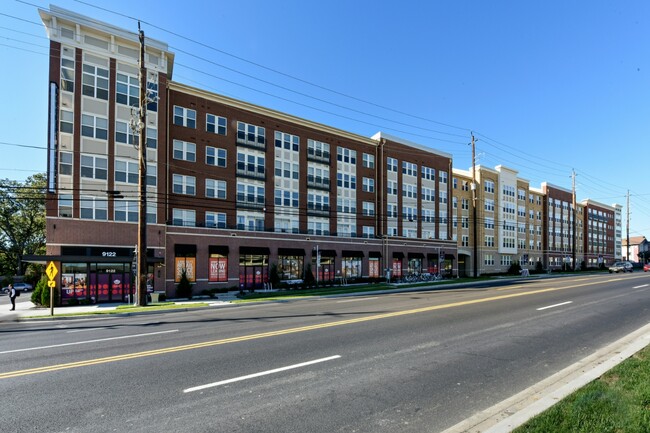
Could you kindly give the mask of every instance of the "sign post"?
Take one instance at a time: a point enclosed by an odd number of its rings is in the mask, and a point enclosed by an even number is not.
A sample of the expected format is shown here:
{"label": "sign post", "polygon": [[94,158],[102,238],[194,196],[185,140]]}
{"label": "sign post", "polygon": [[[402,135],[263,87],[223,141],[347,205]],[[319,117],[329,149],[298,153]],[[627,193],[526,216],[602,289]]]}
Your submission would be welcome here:
{"label": "sign post", "polygon": [[50,290],[50,313],[52,317],[54,314],[54,300],[56,283],[54,279],[58,273],[58,269],[51,260],[46,269],[46,274],[48,277],[48,286]]}

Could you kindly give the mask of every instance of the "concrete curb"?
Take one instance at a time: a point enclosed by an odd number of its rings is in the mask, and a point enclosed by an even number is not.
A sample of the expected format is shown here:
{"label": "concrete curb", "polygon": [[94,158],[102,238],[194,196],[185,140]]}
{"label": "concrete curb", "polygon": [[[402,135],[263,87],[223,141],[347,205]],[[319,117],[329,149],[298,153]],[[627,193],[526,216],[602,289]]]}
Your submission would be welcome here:
{"label": "concrete curb", "polygon": [[546,410],[565,397],[599,377],[609,370],[650,344],[650,323],[635,331],[538,383],[519,393],[481,412],[474,415],[441,433],[507,433],[520,426],[533,417]]}

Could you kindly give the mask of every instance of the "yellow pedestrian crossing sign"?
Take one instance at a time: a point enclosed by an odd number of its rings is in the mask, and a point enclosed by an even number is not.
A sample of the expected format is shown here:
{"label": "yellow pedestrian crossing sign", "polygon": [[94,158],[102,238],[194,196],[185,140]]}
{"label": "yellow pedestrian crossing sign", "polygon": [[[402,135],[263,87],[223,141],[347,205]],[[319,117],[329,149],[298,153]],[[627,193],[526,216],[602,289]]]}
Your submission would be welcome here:
{"label": "yellow pedestrian crossing sign", "polygon": [[46,273],[50,281],[54,280],[55,276],[57,275],[58,271],[57,267],[54,264],[54,262],[50,262],[46,269]]}

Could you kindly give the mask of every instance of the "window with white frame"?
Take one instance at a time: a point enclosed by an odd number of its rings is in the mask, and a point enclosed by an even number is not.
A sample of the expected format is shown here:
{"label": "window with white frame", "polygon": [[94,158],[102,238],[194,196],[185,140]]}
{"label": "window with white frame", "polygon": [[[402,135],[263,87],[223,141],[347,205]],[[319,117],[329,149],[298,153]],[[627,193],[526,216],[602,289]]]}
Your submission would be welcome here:
{"label": "window with white frame", "polygon": [[155,187],[157,184],[157,165],[153,163],[147,163],[146,182],[147,186],[151,186]]}
{"label": "window with white frame", "polygon": [[194,143],[174,139],[173,142],[173,158],[178,160],[182,160],[192,162],[196,162],[196,144]]}
{"label": "window with white frame", "polygon": [[448,173],[445,171],[439,171],[439,183],[442,184],[447,184],[448,182]]}
{"label": "window with white frame", "polygon": [[461,238],[461,246],[464,247],[468,247],[469,245],[469,236],[467,235],[462,235]]}
{"label": "window with white frame", "polygon": [[121,182],[133,184],[139,184],[139,164],[135,162],[121,159],[115,159],[115,182]]}
{"label": "window with white frame", "polygon": [[461,201],[461,209],[465,210],[469,210],[469,199],[463,198]]}
{"label": "window with white frame", "polygon": [[484,227],[487,229],[494,229],[495,227],[495,225],[494,218],[485,218],[484,223]]}
{"label": "window with white frame", "polygon": [[205,226],[213,228],[226,228],[226,213],[206,212],[205,215]]}
{"label": "window with white frame", "polygon": [[308,185],[312,185],[321,186],[326,188],[330,188],[330,174],[329,167],[322,165],[313,165],[309,164],[307,174],[307,179]]}
{"label": "window with white frame", "polygon": [[397,181],[395,181],[387,180],[387,194],[390,195],[397,195],[397,191],[398,189],[397,185],[398,185]]}
{"label": "window with white frame", "polygon": [[138,135],[134,135],[133,131],[127,122],[116,120],[115,141],[118,143],[133,145],[138,143]]}
{"label": "window with white frame", "polygon": [[423,186],[421,189],[422,193],[421,198],[422,201],[434,202],[436,198],[436,196],[435,189],[426,187]]}
{"label": "window with white frame", "polygon": [[84,63],[82,67],[82,91],[83,95],[105,100],[108,100],[109,88],[109,72],[107,69]]}
{"label": "window with white frame", "polygon": [[74,132],[73,128],[74,116],[74,112],[61,109],[60,112],[59,127],[61,133],[68,133],[72,134]]}
{"label": "window with white frame", "polygon": [[275,189],[274,194],[274,202],[276,206],[280,206],[298,208],[299,206],[299,196],[298,191],[293,191],[281,189]]}
{"label": "window with white frame", "polygon": [[493,266],[495,262],[492,254],[485,254],[484,257],[484,265],[491,266]]}
{"label": "window with white frame", "polygon": [[374,192],[375,190],[375,180],[371,178],[362,177],[362,190],[365,192]]}
{"label": "window with white frame", "polygon": [[329,160],[330,156],[330,147],[328,143],[324,143],[313,139],[307,139],[307,148],[308,156]]}
{"label": "window with white frame", "polygon": [[238,142],[244,143],[252,145],[264,147],[265,143],[265,128],[258,126],[242,122],[237,122],[237,138]]}
{"label": "window with white frame", "polygon": [[413,176],[417,176],[417,164],[411,163],[403,160],[402,165],[402,172],[404,175]]}
{"label": "window with white frame", "polygon": [[452,207],[453,209],[457,209],[458,207],[458,197],[453,196],[452,199]]}
{"label": "window with white frame", "polygon": [[363,216],[374,216],[375,214],[375,206],[374,202],[370,202],[364,201],[362,204],[362,210]]}
{"label": "window with white frame", "polygon": [[237,154],[237,172],[240,174],[263,178],[265,174],[265,157],[259,153],[254,153],[254,151],[249,152],[241,149]]}
{"label": "window with white frame", "polygon": [[299,143],[300,141],[299,136],[294,135],[278,131],[275,131],[274,138],[275,136],[275,147],[287,150],[298,152],[299,150]]}
{"label": "window with white frame", "polygon": [[74,92],[75,76],[75,60],[72,58],[66,58],[64,53],[66,51],[62,51],[61,62],[61,90],[63,91]]}
{"label": "window with white frame", "polygon": [[397,218],[398,215],[397,204],[389,204],[391,203],[387,204],[387,217],[390,218]]}
{"label": "window with white frame", "polygon": [[155,128],[147,127],[146,130],[146,144],[147,148],[154,149],[158,148],[157,147],[157,131]]}
{"label": "window with white frame", "polygon": [[80,175],[82,178],[86,178],[102,180],[107,180],[107,159],[98,156],[90,155],[86,155],[82,154],[81,157]]}
{"label": "window with white frame", "polygon": [[206,161],[205,161],[207,165],[225,168],[227,164],[227,150],[225,149],[212,147],[210,146],[206,146]]}
{"label": "window with white frame", "polygon": [[325,192],[310,191],[308,193],[307,208],[308,210],[325,211],[329,211],[330,208],[329,203],[329,194]]}
{"label": "window with white frame", "polygon": [[116,75],[116,103],[127,105],[133,107],[139,107],[139,78],[118,72]]}
{"label": "window with white frame", "polygon": [[101,117],[92,115],[82,114],[82,125],[81,132],[82,136],[87,137],[106,140],[108,136],[108,119]]}
{"label": "window with white frame", "polygon": [[337,173],[337,185],[339,188],[356,189],[356,176],[345,173]]}
{"label": "window with white frame", "polygon": [[73,215],[73,198],[72,194],[58,194],[58,217],[71,218]]}
{"label": "window with white frame", "polygon": [[445,204],[448,203],[448,195],[447,191],[441,191],[443,190],[439,191],[439,201],[441,204]]}
{"label": "window with white frame", "polygon": [[138,222],[139,218],[139,201],[119,200],[114,200],[114,221]]}
{"label": "window with white frame", "polygon": [[484,183],[484,191],[488,193],[494,193],[495,189],[495,184],[493,181],[487,180]]}
{"label": "window with white frame", "polygon": [[422,222],[425,223],[434,223],[435,221],[435,210],[431,209],[427,209],[423,208],[421,211]]}
{"label": "window with white frame", "polygon": [[373,226],[362,226],[362,237],[365,238],[374,238],[375,234],[375,231]]}
{"label": "window with white frame", "polygon": [[356,214],[356,200],[342,197],[337,197],[337,213],[345,213]]}
{"label": "window with white frame", "polygon": [[173,106],[173,123],[176,125],[182,126],[190,128],[196,128],[196,110],[189,109],[181,106]]}
{"label": "window with white frame", "polygon": [[436,173],[435,169],[426,166],[422,166],[421,169],[421,175],[423,179],[434,181],[436,180]]}
{"label": "window with white frame", "polygon": [[390,157],[387,157],[387,171],[390,172],[394,172],[396,173],[398,169],[398,160],[394,158]]}
{"label": "window with white frame", "polygon": [[243,182],[237,182],[237,203],[246,204],[264,205],[265,201],[265,188],[263,185],[251,184]]}
{"label": "window with white frame", "polygon": [[107,220],[108,215],[107,206],[107,198],[103,197],[81,196],[80,199],[80,218],[84,219],[101,220]]}
{"label": "window with white frame", "polygon": [[402,184],[402,197],[411,198],[417,198],[417,185],[411,184]]}
{"label": "window with white frame", "polygon": [[330,234],[329,227],[329,219],[323,218],[312,218],[310,217],[307,224],[307,233],[311,235],[324,235],[328,236]]}
{"label": "window with white frame", "polygon": [[73,154],[70,152],[59,152],[59,170],[58,175],[73,175]]}
{"label": "window with white frame", "polygon": [[207,113],[206,116],[206,131],[220,135],[227,135],[227,118]]}
{"label": "window with white frame", "polygon": [[362,166],[366,168],[374,169],[375,167],[375,156],[371,154],[363,153],[362,158]]}
{"label": "window with white frame", "polygon": [[196,210],[174,208],[172,211],[172,224],[175,226],[183,226],[192,227],[196,226]]}
{"label": "window with white frame", "polygon": [[275,178],[282,178],[298,180],[299,178],[299,164],[284,160],[279,159],[275,158]]}
{"label": "window with white frame", "polygon": [[147,110],[153,112],[157,112],[158,102],[158,89],[157,74],[148,74],[146,85],[146,90]]}
{"label": "window with white frame", "polygon": [[196,189],[196,178],[193,176],[183,175],[177,174],[173,174],[173,192],[177,194],[191,195],[195,195]]}
{"label": "window with white frame", "polygon": [[489,247],[494,247],[495,245],[495,237],[492,235],[486,235],[484,241],[484,246]]}
{"label": "window with white frame", "polygon": [[337,147],[337,160],[341,162],[353,164],[353,165],[356,164],[356,151],[346,148],[342,147],[338,146],[340,147]]}
{"label": "window with white frame", "polygon": [[494,212],[495,208],[495,204],[494,200],[490,199],[486,199],[484,202],[484,210],[487,211]]}
{"label": "window with white frame", "polygon": [[404,206],[402,208],[402,219],[405,221],[413,222],[417,221],[418,217],[418,212],[416,207]]}
{"label": "window with white frame", "polygon": [[205,194],[206,198],[211,198],[226,199],[226,181],[220,180],[210,179],[206,179]]}

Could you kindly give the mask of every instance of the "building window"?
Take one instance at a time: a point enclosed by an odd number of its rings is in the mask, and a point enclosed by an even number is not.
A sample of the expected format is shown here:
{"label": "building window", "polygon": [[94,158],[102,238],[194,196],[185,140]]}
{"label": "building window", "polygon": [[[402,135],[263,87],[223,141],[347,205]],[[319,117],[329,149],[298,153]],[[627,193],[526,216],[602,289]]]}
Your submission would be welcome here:
{"label": "building window", "polygon": [[238,142],[252,145],[260,147],[264,147],[265,143],[265,128],[250,124],[242,122],[237,122],[237,140]]}
{"label": "building window", "polygon": [[307,196],[307,210],[325,211],[329,211],[329,195],[326,193],[316,193],[310,192]]}
{"label": "building window", "polygon": [[174,114],[173,121],[175,125],[183,126],[190,128],[196,128],[196,111],[179,106],[174,106]]}
{"label": "building window", "polygon": [[237,157],[237,174],[252,176],[258,178],[265,178],[265,157],[258,154],[254,154],[242,152],[238,152]]}
{"label": "building window", "polygon": [[115,142],[126,144],[133,145],[138,143],[138,135],[134,135],[132,130],[127,122],[117,121],[116,122]]}
{"label": "building window", "polygon": [[488,193],[494,193],[495,189],[495,183],[492,181],[488,181],[490,180],[484,182],[484,191]]}
{"label": "building window", "polygon": [[177,194],[195,195],[196,185],[196,178],[192,176],[188,176],[184,175],[174,174],[173,177],[173,192]]}
{"label": "building window", "polygon": [[205,226],[213,228],[226,228],[226,213],[206,212],[205,217]]}
{"label": "building window", "polygon": [[124,182],[134,184],[139,184],[139,167],[138,163],[134,162],[116,159],[115,162],[115,182]]}
{"label": "building window", "polygon": [[[158,94],[158,89],[157,76],[149,75],[146,85],[146,89],[147,111],[157,112]],[[152,81],[152,77],[155,81]]]}
{"label": "building window", "polygon": [[60,125],[59,125],[61,133],[68,133],[72,134],[73,130],[74,112],[65,110],[60,110]]}
{"label": "building window", "polygon": [[339,188],[356,189],[356,176],[343,173],[337,173],[337,185]]}
{"label": "building window", "polygon": [[374,231],[374,227],[372,226],[362,226],[362,237],[365,238],[374,238],[375,233]]}
{"label": "building window", "polygon": [[299,151],[299,138],[298,136],[285,133],[279,131],[275,131],[275,148],[281,148],[286,150]]}
{"label": "building window", "polygon": [[138,78],[121,73],[116,73],[116,102],[133,107],[139,107],[139,82]]}
{"label": "building window", "polygon": [[313,219],[309,219],[307,226],[307,233],[311,235],[320,235],[329,236],[330,232],[329,231],[329,220],[325,219],[319,220]]}
{"label": "building window", "polygon": [[237,203],[244,204],[260,205],[260,206],[264,205],[265,201],[265,188],[264,186],[241,183],[237,183]]}
{"label": "building window", "polygon": [[356,164],[356,151],[352,150],[342,147],[337,147],[337,161],[352,164]]}
{"label": "building window", "polygon": [[374,192],[375,190],[375,183],[374,179],[364,177],[362,180],[362,190],[365,192]]}
{"label": "building window", "polygon": [[417,176],[417,165],[409,162],[403,161],[402,164],[402,173],[405,175],[413,176]]}
{"label": "building window", "polygon": [[325,143],[311,139],[307,139],[307,151],[308,157],[312,157],[321,160],[325,160],[329,161],[330,157],[330,148],[328,143]]}
{"label": "building window", "polygon": [[398,163],[397,159],[389,157],[387,157],[387,171],[390,172],[395,172],[396,174],[398,167]]}
{"label": "building window", "polygon": [[206,131],[209,132],[221,135],[227,135],[227,119],[224,117],[218,116],[211,114],[206,114]]}
{"label": "building window", "polygon": [[81,130],[82,136],[99,139],[107,139],[108,133],[108,122],[106,118],[90,115],[82,114],[82,128]]}
{"label": "building window", "polygon": [[195,143],[187,142],[179,140],[173,140],[173,159],[183,160],[191,162],[196,162],[196,147]]}
{"label": "building window", "polygon": [[448,173],[445,171],[439,171],[439,183],[442,184],[447,184],[448,182]]}
{"label": "building window", "polygon": [[397,195],[397,187],[398,183],[395,181],[388,180],[387,183],[387,194],[390,195]]}
{"label": "building window", "polygon": [[422,166],[421,170],[421,174],[422,178],[428,180],[435,181],[436,177],[436,173],[435,169],[429,167],[423,166]]}
{"label": "building window", "polygon": [[173,225],[178,226],[183,226],[194,227],[196,220],[195,211],[187,209],[179,209],[173,208],[173,222],[172,220]]}
{"label": "building window", "polygon": [[59,152],[59,175],[72,175],[73,163],[73,154],[69,152]]}
{"label": "building window", "polygon": [[157,166],[154,164],[147,163],[146,181],[146,185],[149,186],[154,186],[154,188],[157,184]]}
{"label": "building window", "polygon": [[206,194],[205,192],[206,197],[211,198],[226,199],[226,181],[209,179],[206,179]]}
{"label": "building window", "polygon": [[85,155],[81,154],[81,163],[80,176],[84,178],[88,178],[102,180],[107,180],[107,159],[96,156]]}
{"label": "building window", "polygon": [[275,193],[275,200],[274,202],[276,206],[292,207],[297,208],[299,204],[298,193],[297,191],[291,191],[279,189],[276,189],[274,195]]}
{"label": "building window", "polygon": [[208,165],[225,168],[227,159],[227,151],[224,149],[206,146],[206,164]]}
{"label": "building window", "polygon": [[375,206],[374,202],[368,202],[364,201],[362,204],[363,208],[362,207],[363,216],[374,216],[375,214]]}
{"label": "building window", "polygon": [[146,144],[147,148],[154,149],[158,148],[157,147],[157,130],[154,128],[147,127],[146,130]]}
{"label": "building window", "polygon": [[362,158],[362,163],[363,167],[373,169],[375,168],[375,159],[374,155],[365,153],[364,152]]}
{"label": "building window", "polygon": [[73,196],[70,194],[58,194],[58,213],[59,217],[72,218],[73,204]]}
{"label": "building window", "polygon": [[61,90],[63,91],[74,92],[75,74],[75,60],[63,57],[61,59]]}
{"label": "building window", "polygon": [[107,220],[107,199],[103,198],[88,196],[80,196],[80,216],[82,219]]}
{"label": "building window", "polygon": [[116,200],[114,203],[114,220],[119,221],[138,222],[139,212],[139,203],[135,201]]}
{"label": "building window", "polygon": [[109,71],[106,69],[87,64],[83,64],[82,84],[82,91],[83,95],[105,100],[108,100]]}
{"label": "building window", "polygon": [[411,198],[417,198],[417,186],[412,184],[403,184],[402,187],[402,197]]}
{"label": "building window", "polygon": [[299,178],[299,164],[281,160],[278,158],[276,158],[275,163],[275,176],[278,178],[282,178],[298,180]]}
{"label": "building window", "polygon": [[461,240],[461,246],[464,247],[468,247],[469,245],[469,236],[467,235],[462,235]]}

